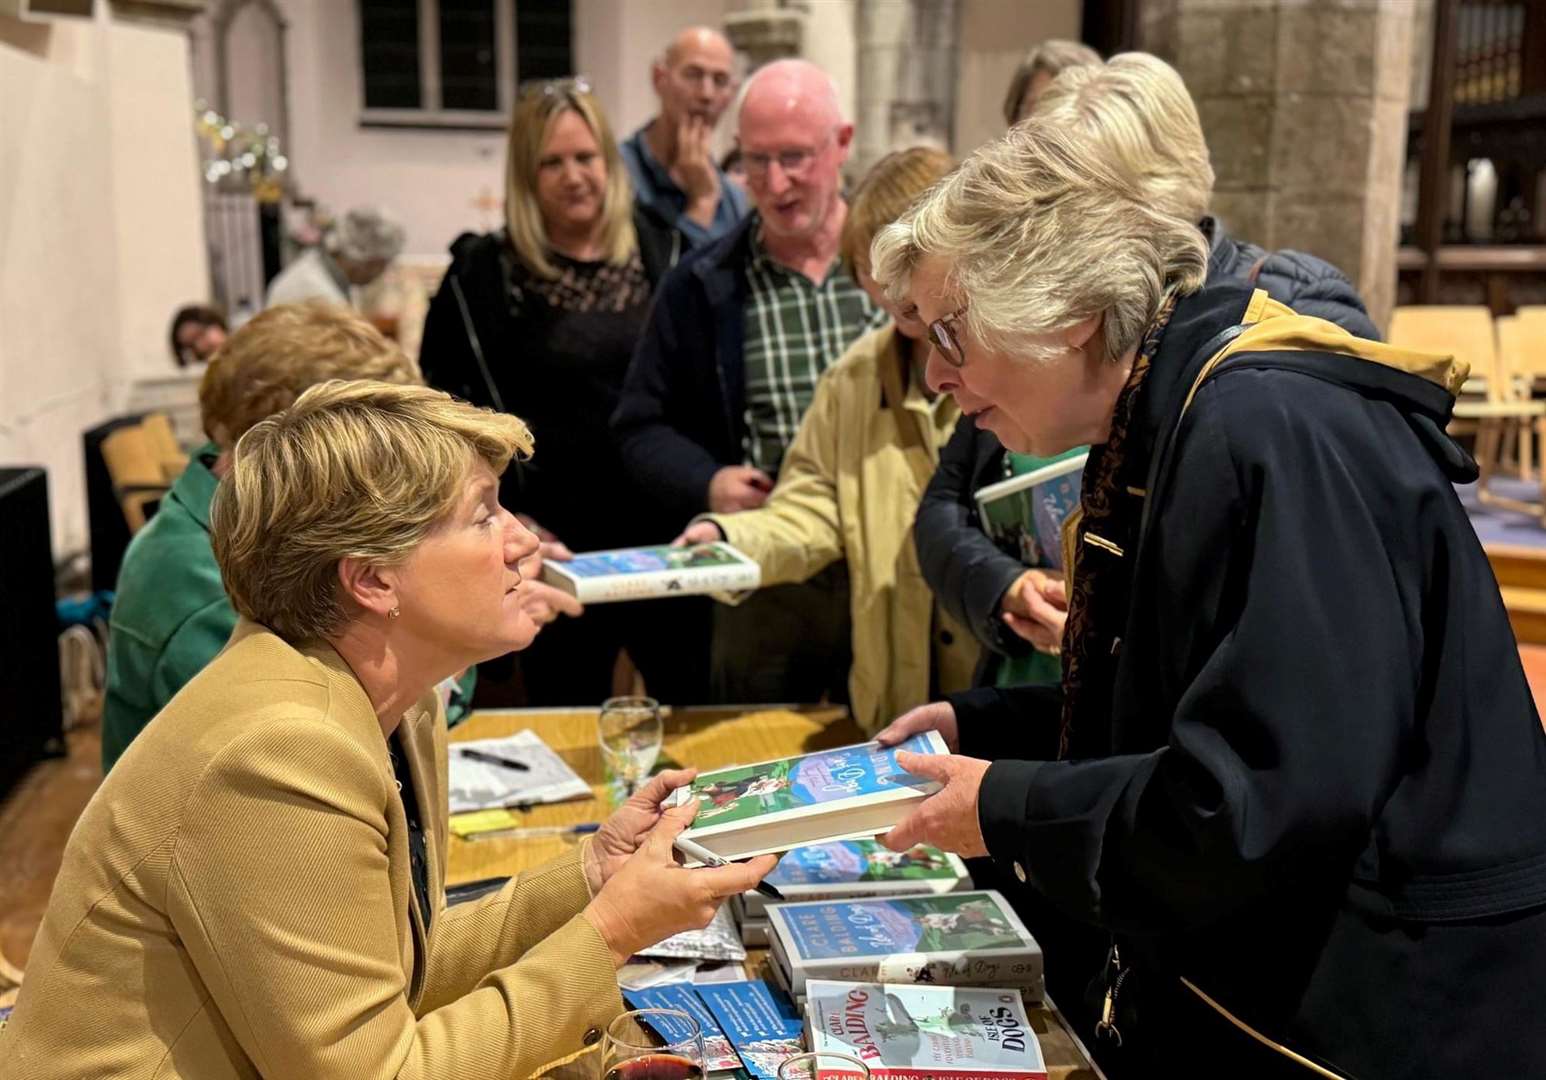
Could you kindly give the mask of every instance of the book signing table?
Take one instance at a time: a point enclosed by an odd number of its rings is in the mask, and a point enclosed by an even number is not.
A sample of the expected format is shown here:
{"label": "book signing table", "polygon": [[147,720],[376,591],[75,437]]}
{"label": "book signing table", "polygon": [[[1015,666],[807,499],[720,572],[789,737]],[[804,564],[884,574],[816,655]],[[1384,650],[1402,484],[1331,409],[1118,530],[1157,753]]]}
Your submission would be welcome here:
{"label": "book signing table", "polygon": [[[863,741],[863,735],[841,707],[811,707],[751,709],[692,707],[665,709],[662,760],[708,770],[844,746]],[[452,743],[507,736],[530,728],[592,787],[593,798],[537,806],[514,814],[522,827],[564,826],[603,821],[609,811],[602,757],[597,738],[598,708],[490,710],[476,712],[449,734]],[[573,836],[487,837],[467,840],[454,835],[449,838],[447,886],[453,886],[483,879],[517,874],[556,858],[581,838]],[[1097,1080],[1101,1075],[1055,1009],[1040,1004],[1027,1009],[1044,1056],[1049,1080]],[[766,978],[767,949],[751,948],[745,965],[748,978]]]}

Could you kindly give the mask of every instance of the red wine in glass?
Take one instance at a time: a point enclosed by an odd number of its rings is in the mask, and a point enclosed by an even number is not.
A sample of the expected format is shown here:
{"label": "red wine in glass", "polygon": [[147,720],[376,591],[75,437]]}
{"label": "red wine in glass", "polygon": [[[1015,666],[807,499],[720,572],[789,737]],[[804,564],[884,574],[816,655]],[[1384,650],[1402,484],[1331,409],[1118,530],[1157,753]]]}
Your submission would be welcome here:
{"label": "red wine in glass", "polygon": [[613,1064],[605,1075],[604,1080],[703,1080],[705,1074],[698,1064],[683,1056],[662,1052],[633,1058]]}

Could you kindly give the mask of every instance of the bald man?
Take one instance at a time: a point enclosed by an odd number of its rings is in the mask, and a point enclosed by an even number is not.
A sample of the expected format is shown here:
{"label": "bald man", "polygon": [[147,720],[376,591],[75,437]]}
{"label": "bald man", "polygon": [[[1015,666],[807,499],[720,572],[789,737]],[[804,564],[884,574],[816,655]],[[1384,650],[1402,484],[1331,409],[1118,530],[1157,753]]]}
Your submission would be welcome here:
{"label": "bald man", "polygon": [[[756,508],[765,501],[822,374],[860,335],[886,321],[838,260],[839,237],[848,211],[841,192],[841,170],[851,147],[854,127],[843,118],[832,79],[807,61],[783,60],[758,69],[746,89],[738,118],[738,137],[755,211],[736,230],[686,259],[664,277],[628,373],[613,426],[636,482],[685,524],[696,514]],[[737,702],[842,700],[846,692],[849,644],[846,568],[841,562],[804,584],[764,588],[739,607],[716,606],[712,672],[718,700]]]}
{"label": "bald man", "polygon": [[745,194],[720,171],[712,152],[713,132],[734,94],[733,51],[723,35],[704,26],[682,30],[652,66],[652,82],[660,104],[660,113],[621,144],[621,150],[639,203],[683,234],[689,248],[705,244],[732,231],[748,212]]}

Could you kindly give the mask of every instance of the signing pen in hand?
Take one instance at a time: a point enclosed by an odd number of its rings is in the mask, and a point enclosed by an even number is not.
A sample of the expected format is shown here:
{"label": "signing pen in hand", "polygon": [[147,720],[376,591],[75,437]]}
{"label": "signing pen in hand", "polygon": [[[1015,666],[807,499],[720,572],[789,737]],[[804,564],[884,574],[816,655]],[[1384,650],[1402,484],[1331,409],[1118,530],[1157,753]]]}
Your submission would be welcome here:
{"label": "signing pen in hand", "polygon": [[496,755],[475,749],[462,749],[458,752],[468,759],[517,771],[525,772],[530,771],[530,766],[521,761]]}
{"label": "signing pen in hand", "polygon": [[[719,867],[730,865],[727,861],[715,855],[695,842],[678,836],[673,842],[673,847],[689,860],[711,867]],[[784,897],[778,889],[765,881],[759,881],[755,887],[757,892],[774,901],[784,901]]]}

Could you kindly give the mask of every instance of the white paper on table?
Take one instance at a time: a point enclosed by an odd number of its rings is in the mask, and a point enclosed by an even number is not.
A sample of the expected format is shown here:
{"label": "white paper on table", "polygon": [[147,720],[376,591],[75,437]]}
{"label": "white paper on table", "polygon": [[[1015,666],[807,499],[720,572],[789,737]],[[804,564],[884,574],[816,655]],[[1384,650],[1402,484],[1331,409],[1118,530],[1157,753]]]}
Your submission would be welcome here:
{"label": "white paper on table", "polygon": [[748,955],[730,914],[728,905],[722,905],[706,928],[674,935],[655,945],[639,951],[638,956],[656,958],[688,958],[699,960],[744,961]]}
{"label": "white paper on table", "polygon": [[[589,797],[593,794],[590,786],[529,728],[507,737],[451,743],[449,749],[449,809],[452,814],[522,804],[550,803]],[[462,752],[466,749],[475,749],[520,762],[528,766],[525,772],[467,758]]]}
{"label": "white paper on table", "polygon": [[622,990],[641,990],[674,983],[690,983],[695,981],[698,961],[645,960],[633,959],[618,970],[617,981]]}

